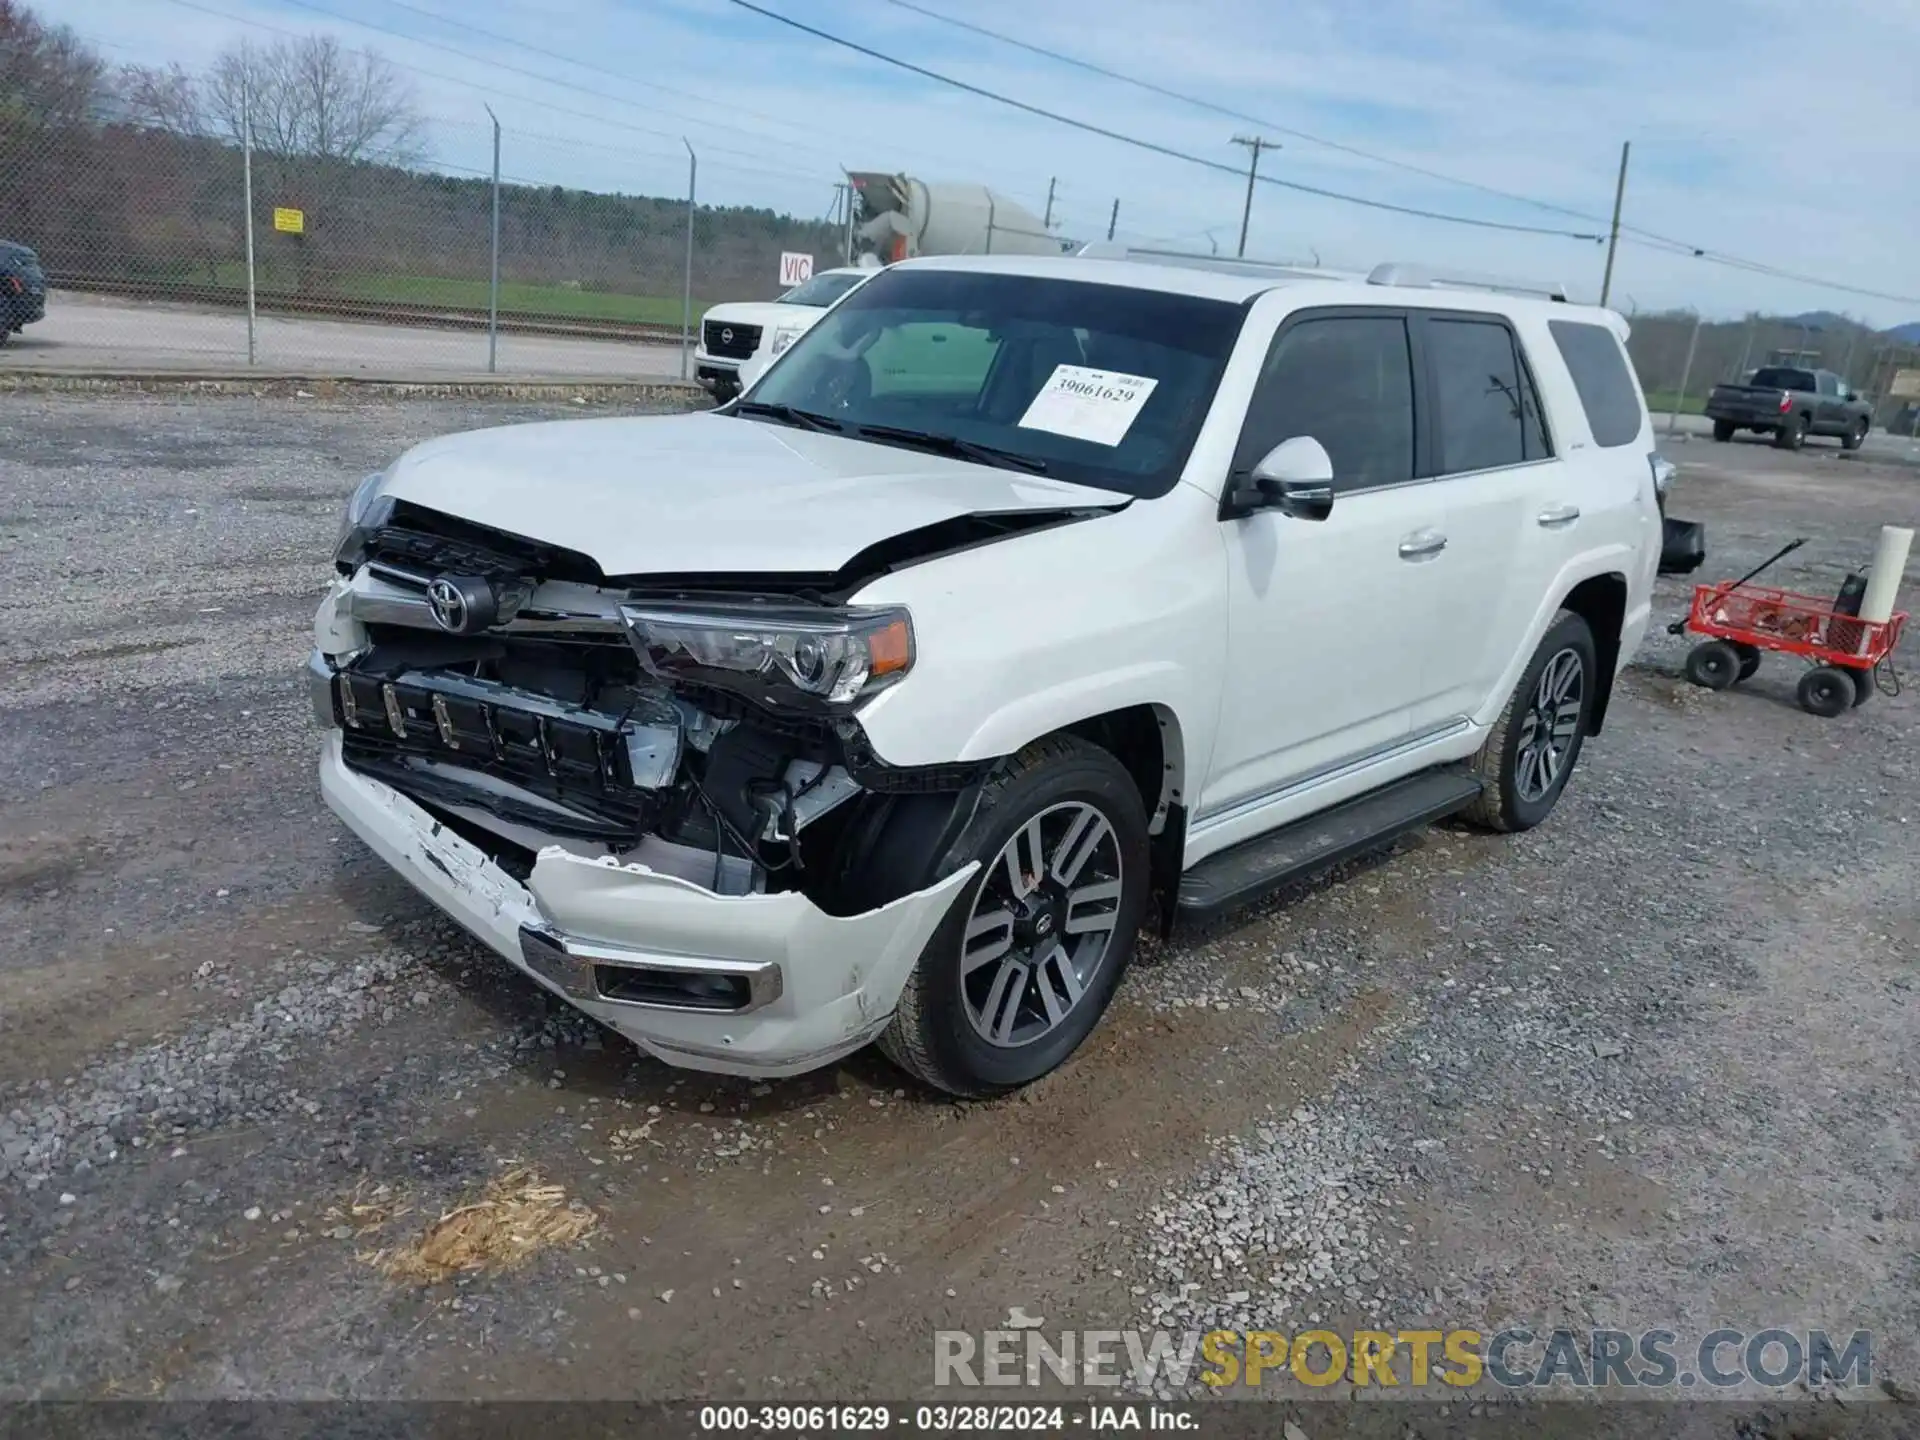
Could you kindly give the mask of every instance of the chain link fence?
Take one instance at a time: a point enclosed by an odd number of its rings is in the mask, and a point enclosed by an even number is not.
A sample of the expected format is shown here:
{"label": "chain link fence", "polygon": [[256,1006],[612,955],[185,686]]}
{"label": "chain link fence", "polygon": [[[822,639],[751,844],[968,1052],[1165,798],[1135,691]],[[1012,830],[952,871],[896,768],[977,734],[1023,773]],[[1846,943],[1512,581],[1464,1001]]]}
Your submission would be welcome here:
{"label": "chain link fence", "polygon": [[0,109],[0,238],[36,251],[51,290],[45,318],[14,337],[6,359],[57,366],[211,368],[246,364],[325,373],[443,371],[666,378],[681,375],[683,328],[715,301],[774,297],[783,252],[808,252],[821,266],[842,261],[842,230],[759,210],[691,205],[689,196],[618,195],[538,182],[543,147],[500,136],[503,160],[528,173],[490,173],[283,152],[207,135],[107,120],[27,130]]}
{"label": "chain link fence", "polygon": [[1914,397],[1903,395],[1902,372],[1920,367],[1920,347],[1895,342],[1868,327],[1840,316],[1823,315],[1802,320],[1755,316],[1735,321],[1707,321],[1692,311],[1632,314],[1628,347],[1655,415],[1701,413],[1714,384],[1740,382],[1764,365],[1783,364],[1829,370],[1874,403],[1876,426],[1912,434]]}
{"label": "chain link fence", "polygon": [[[185,75],[145,71],[135,89],[100,76],[86,110],[0,102],[0,239],[36,250],[51,289],[45,317],[11,339],[0,363],[134,369],[267,367],[311,373],[489,373],[670,379],[691,374],[690,345],[703,310],[720,301],[773,299],[784,253],[810,254],[818,268],[848,263],[854,232],[852,177],[821,175],[820,190],[839,182],[842,208],[816,222],[762,209],[701,204],[702,184],[729,163],[688,154],[682,192],[650,195],[551,183],[541,177],[576,173],[581,142],[499,128],[486,119],[435,118],[432,135],[464,157],[497,156],[489,169],[423,162],[424,144],[352,147],[302,129],[239,90],[193,89]],[[1712,385],[1784,358],[1832,370],[1877,402],[1879,425],[1912,430],[1919,353],[1840,316],[1710,322],[1682,313],[1632,313],[1630,350],[1656,413],[1697,413]],[[1045,198],[984,210],[987,250],[1040,255],[1116,234],[1122,204],[1049,183]],[[602,144],[602,152],[631,159],[635,189],[661,191],[678,162]]]}

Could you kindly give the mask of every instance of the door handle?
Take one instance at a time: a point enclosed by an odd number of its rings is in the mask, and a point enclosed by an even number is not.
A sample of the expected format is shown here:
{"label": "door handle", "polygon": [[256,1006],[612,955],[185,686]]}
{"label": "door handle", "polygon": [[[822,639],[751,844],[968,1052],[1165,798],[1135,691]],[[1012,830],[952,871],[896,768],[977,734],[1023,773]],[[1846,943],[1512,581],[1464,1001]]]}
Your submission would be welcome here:
{"label": "door handle", "polygon": [[1398,545],[1398,554],[1403,560],[1420,561],[1436,557],[1448,544],[1447,537],[1428,531],[1423,531],[1404,537]]}
{"label": "door handle", "polygon": [[1579,519],[1581,513],[1578,507],[1573,505],[1566,505],[1543,510],[1537,517],[1537,523],[1542,527],[1552,529],[1568,526]]}

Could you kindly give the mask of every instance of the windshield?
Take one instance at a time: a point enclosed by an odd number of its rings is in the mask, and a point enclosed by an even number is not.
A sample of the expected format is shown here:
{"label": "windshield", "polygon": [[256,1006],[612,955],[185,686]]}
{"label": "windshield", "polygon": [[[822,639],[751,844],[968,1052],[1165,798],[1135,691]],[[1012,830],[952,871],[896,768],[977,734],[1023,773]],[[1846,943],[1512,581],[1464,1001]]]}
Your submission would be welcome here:
{"label": "windshield", "polygon": [[778,298],[777,303],[799,305],[821,308],[827,307],[866,277],[859,274],[835,274],[829,273],[814,276]]}
{"label": "windshield", "polygon": [[1814,376],[1809,372],[1803,370],[1775,367],[1767,367],[1757,371],[1750,383],[1755,387],[1811,392],[1817,388]]}
{"label": "windshield", "polygon": [[1225,301],[1065,278],[929,268],[892,270],[877,276],[799,339],[751,391],[747,417],[778,424],[777,409],[828,418],[847,433],[905,447],[932,438],[998,453],[1003,464],[1140,496],[1161,495],[1176,482],[1244,319],[1241,307]]}

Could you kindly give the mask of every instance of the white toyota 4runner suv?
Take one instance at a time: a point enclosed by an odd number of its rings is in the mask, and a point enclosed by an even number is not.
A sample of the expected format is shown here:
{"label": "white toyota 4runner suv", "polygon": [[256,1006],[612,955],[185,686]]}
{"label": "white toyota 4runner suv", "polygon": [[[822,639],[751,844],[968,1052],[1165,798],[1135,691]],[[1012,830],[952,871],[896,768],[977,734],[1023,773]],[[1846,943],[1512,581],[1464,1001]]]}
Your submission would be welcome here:
{"label": "white toyota 4runner suv", "polygon": [[744,397],[712,413],[536,423],[443,438],[413,448],[351,496],[310,664],[325,799],[362,839],[448,914],[539,983],[671,1065],[768,1077],[809,1070],[875,1041],[906,1070],[956,1095],[991,1095],[1046,1075],[1081,1045],[1113,997],[1145,923],[1214,912],[1444,816],[1517,831],[1548,817],[1649,620],[1664,471],[1615,313],[1390,266],[1363,276],[1140,257],[917,259],[873,277],[792,346]]}

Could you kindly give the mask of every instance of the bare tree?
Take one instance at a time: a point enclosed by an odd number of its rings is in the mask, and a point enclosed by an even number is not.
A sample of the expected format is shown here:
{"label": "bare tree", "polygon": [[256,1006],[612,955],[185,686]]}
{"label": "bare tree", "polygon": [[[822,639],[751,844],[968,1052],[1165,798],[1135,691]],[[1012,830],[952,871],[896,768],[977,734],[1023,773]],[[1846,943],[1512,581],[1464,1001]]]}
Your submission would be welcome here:
{"label": "bare tree", "polygon": [[407,166],[425,156],[425,129],[411,85],[397,68],[373,50],[348,51],[334,36],[311,35],[258,48],[234,47],[220,56],[196,89],[199,108],[211,125],[238,141],[243,132],[243,116],[250,116],[254,145],[265,153],[287,159],[306,157],[345,162],[373,160]]}
{"label": "bare tree", "polygon": [[105,73],[105,63],[68,26],[46,26],[29,10],[12,0],[0,0],[0,121],[12,129],[39,129],[80,126],[94,119]]}
{"label": "bare tree", "polygon": [[197,138],[210,134],[212,126],[199,79],[176,62],[164,67],[123,65],[116,80],[124,111],[136,124],[182,137]]}

